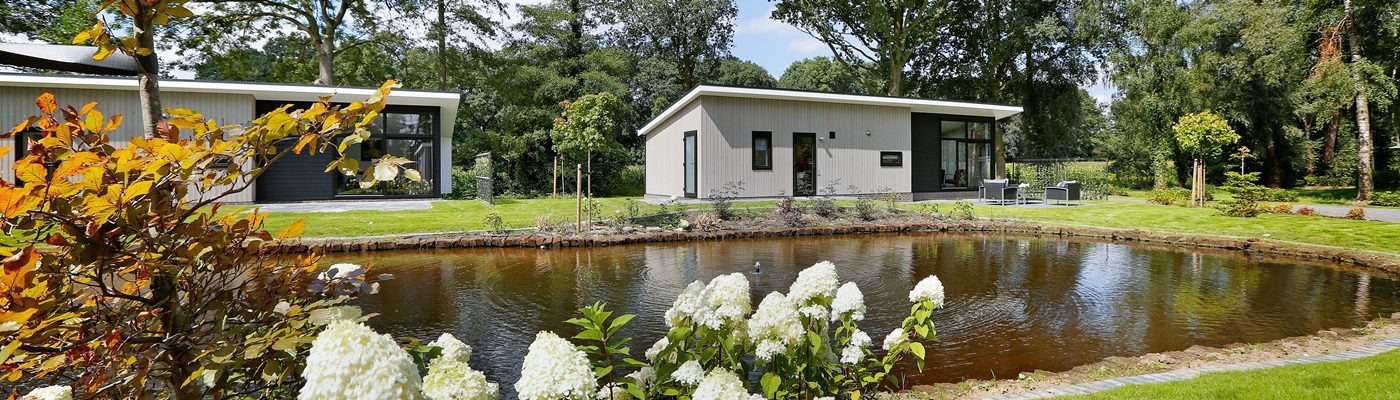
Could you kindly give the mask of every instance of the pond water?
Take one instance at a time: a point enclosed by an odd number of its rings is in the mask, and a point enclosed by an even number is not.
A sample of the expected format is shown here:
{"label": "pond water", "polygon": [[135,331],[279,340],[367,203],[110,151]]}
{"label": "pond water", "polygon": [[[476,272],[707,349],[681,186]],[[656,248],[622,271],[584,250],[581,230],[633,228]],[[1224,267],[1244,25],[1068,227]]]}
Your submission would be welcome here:
{"label": "pond water", "polygon": [[[444,332],[452,333],[476,349],[471,365],[499,383],[510,398],[527,348],[536,331],[552,330],[568,338],[578,330],[564,323],[579,308],[603,300],[612,310],[639,315],[622,333],[637,338],[632,348],[637,356],[666,331],[662,316],[687,283],[733,272],[749,273],[754,304],[770,291],[786,291],[799,270],[826,259],[835,263],[842,281],[855,281],[865,294],[868,310],[863,327],[872,337],[883,338],[908,312],[907,293],[917,281],[930,274],[939,276],[946,288],[946,307],[934,314],[941,341],[931,348],[926,372],[909,380],[918,383],[952,382],[973,378],[1011,377],[1032,370],[1060,371],[1108,357],[1181,350],[1194,345],[1217,346],[1268,341],[1338,327],[1350,327],[1400,310],[1400,283],[1395,276],[1359,269],[1293,260],[1253,257],[1240,253],[1037,237],[927,233],[814,237],[631,245],[585,249],[470,249],[334,254],[325,261],[373,264],[375,272],[392,273],[397,279],[383,283],[380,293],[363,298],[365,311],[380,313],[369,324],[381,332],[430,340]],[[751,274],[756,261],[764,265],[760,274]]]}

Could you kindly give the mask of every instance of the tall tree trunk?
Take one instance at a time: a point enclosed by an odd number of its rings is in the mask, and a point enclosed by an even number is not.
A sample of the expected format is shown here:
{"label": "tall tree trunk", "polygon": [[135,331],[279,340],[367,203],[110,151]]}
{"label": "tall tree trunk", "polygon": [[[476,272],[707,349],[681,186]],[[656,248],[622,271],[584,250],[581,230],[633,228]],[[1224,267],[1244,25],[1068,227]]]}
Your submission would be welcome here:
{"label": "tall tree trunk", "polygon": [[318,66],[318,77],[314,83],[318,85],[323,85],[330,86],[334,85],[334,64],[336,55],[334,41],[333,37],[327,36],[318,40],[314,40],[316,47],[316,54]]}
{"label": "tall tree trunk", "polygon": [[138,66],[139,96],[144,133],[149,137],[154,137],[158,135],[157,126],[162,119],[162,108],[159,89],[159,68],[158,57],[155,51],[154,38],[153,12],[147,7],[143,6],[141,10],[135,14],[134,19],[138,48],[151,50],[148,55],[134,54]]}
{"label": "tall tree trunk", "polygon": [[1320,164],[1325,167],[1330,166],[1330,163],[1335,154],[1339,123],[1334,119],[1328,123],[1321,157]]}
{"label": "tall tree trunk", "polygon": [[438,74],[439,81],[438,90],[448,90],[447,67],[447,41],[446,4],[446,0],[437,0],[437,36]]}
{"label": "tall tree trunk", "polygon": [[[1371,130],[1367,96],[1361,80],[1358,76],[1355,84],[1357,92],[1355,102],[1358,133],[1358,154],[1359,158],[1357,190],[1356,201],[1361,202],[1369,202],[1374,189],[1373,174],[1374,163],[1373,146],[1373,139]],[[1362,47],[1355,23],[1353,4],[1351,0],[1345,0],[1344,5],[1346,30],[1350,49],[1352,64],[1362,61]]]}

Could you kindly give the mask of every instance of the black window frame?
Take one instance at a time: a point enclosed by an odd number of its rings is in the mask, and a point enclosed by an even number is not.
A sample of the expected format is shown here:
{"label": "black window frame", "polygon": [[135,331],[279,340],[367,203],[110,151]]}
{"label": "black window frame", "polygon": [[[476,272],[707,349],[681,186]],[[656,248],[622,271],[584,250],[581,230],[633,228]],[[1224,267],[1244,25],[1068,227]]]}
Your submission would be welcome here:
{"label": "black window frame", "polygon": [[[772,131],[753,131],[751,137],[751,155],[750,160],[752,165],[752,169],[756,171],[771,171],[773,168],[773,156],[774,148]],[[766,154],[764,155],[766,166],[760,165],[756,162],[759,158],[757,143],[760,138],[766,140],[767,144]]]}
{"label": "black window frame", "polygon": [[[879,159],[881,167],[903,167],[903,159],[904,159],[902,151],[882,151],[878,154],[880,155]],[[887,162],[885,157],[892,154],[896,158],[894,162]]]}
{"label": "black window frame", "polygon": [[[35,142],[43,139],[44,131],[31,127],[14,135],[15,145],[12,152],[13,156],[12,165],[29,155],[29,140],[32,135],[39,135],[33,138]],[[43,163],[50,180],[56,171],[57,165],[55,161],[50,160]],[[12,170],[14,177],[14,186],[21,187],[26,183],[19,179],[18,174]]]}

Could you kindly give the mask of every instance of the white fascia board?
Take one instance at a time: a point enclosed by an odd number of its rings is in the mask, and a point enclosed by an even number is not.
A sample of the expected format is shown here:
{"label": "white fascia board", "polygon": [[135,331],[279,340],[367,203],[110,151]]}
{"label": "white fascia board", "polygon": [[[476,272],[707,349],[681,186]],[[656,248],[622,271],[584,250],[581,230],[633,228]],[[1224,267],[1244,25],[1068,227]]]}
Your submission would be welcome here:
{"label": "white fascia board", "polygon": [[[317,101],[323,96],[331,95],[334,102],[364,101],[377,89],[353,87],[339,87],[304,85],[186,80],[162,80],[158,83],[162,92],[220,93],[225,94],[248,94],[259,100],[286,101],[292,102]],[[0,74],[0,86],[116,90],[137,90],[140,84],[136,78],[98,77],[62,75]],[[394,90],[388,97],[388,103],[398,105],[416,105],[452,108],[454,114],[460,98],[460,93],[407,90]]]}
{"label": "white fascia board", "polygon": [[637,135],[644,135],[657,127],[700,96],[716,96],[780,100],[821,102],[909,108],[913,112],[985,117],[1001,119],[1021,113],[1024,108],[1017,106],[909,98],[828,93],[773,89],[714,86],[701,85],[692,90],[640,129]]}

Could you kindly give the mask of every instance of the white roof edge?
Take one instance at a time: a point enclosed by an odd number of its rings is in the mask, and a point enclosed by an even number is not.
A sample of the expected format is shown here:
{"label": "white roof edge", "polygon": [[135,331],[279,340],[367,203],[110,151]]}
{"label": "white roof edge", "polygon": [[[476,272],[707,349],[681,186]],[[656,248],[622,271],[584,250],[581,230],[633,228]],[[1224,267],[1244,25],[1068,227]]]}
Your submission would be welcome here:
{"label": "white roof edge", "polygon": [[[187,80],[160,80],[160,91],[177,92],[247,94],[259,100],[294,101],[316,101],[322,96],[331,95],[334,102],[364,100],[376,90],[371,88],[319,86],[270,83],[234,82]],[[138,80],[133,77],[102,77],[67,75],[43,75],[0,73],[0,86],[22,87],[125,90],[138,90]],[[460,93],[410,90],[399,89],[391,92],[388,98],[391,104],[436,106],[456,109],[460,99]]]}
{"label": "white roof edge", "polygon": [[911,112],[921,112],[990,117],[1000,120],[1021,113],[1024,109],[1018,106],[910,98],[799,91],[793,90],[699,85],[650,121],[636,133],[643,136],[660,125],[700,96],[716,96],[838,103],[901,107],[909,108]]}

